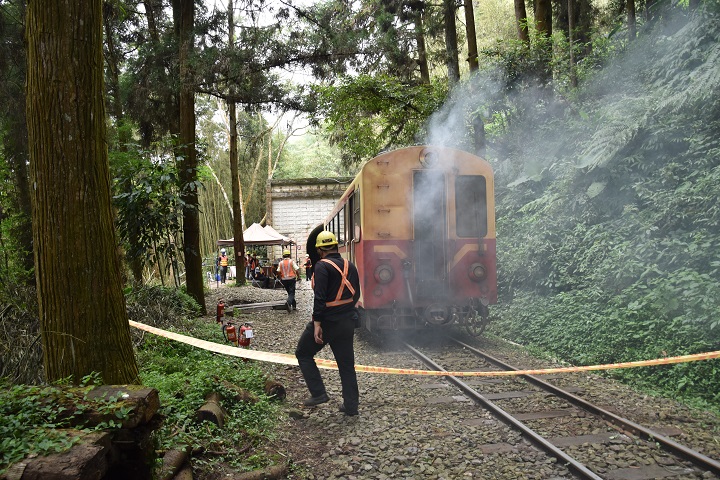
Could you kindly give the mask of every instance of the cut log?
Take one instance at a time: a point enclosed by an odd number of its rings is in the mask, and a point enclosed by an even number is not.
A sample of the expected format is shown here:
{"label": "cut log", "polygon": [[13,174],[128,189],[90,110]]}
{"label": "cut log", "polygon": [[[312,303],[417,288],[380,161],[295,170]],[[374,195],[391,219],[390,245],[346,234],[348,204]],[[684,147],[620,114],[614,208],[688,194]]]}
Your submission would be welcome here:
{"label": "cut log", "polygon": [[186,447],[184,450],[176,449],[168,450],[163,457],[163,461],[160,473],[158,475],[158,480],[170,480],[176,477],[186,463],[189,457],[190,448]]}
{"label": "cut log", "polygon": [[199,423],[205,421],[209,421],[221,428],[223,427],[227,415],[221,404],[221,397],[219,393],[215,392],[212,392],[206,396],[206,403],[196,411],[195,419]]}
{"label": "cut log", "polygon": [[93,480],[104,478],[109,468],[109,456],[111,448],[111,434],[106,432],[92,432],[88,433],[71,430],[70,434],[82,436],[81,443],[74,445],[68,452],[26,459],[14,465],[0,478],[10,480]]}
{"label": "cut log", "polygon": [[287,465],[283,464],[274,466],[259,470],[237,474],[227,478],[231,480],[277,480],[285,477],[287,473]]}
{"label": "cut log", "polygon": [[[106,401],[119,407],[131,407],[127,418],[122,419],[122,428],[134,428],[139,425],[148,423],[156,413],[161,405],[157,389],[133,385],[105,385],[94,388],[84,396],[90,401]],[[82,419],[78,424],[84,422],[85,427],[94,427],[101,423],[110,420],[118,421],[118,417],[113,412],[105,413],[94,411],[88,411],[83,415]]]}
{"label": "cut log", "polygon": [[225,380],[220,379],[216,377],[216,381],[228,392],[232,392],[230,394],[226,393],[225,396],[227,400],[231,400],[235,402],[243,402],[253,404],[257,403],[259,399],[255,394],[243,388],[237,386]]}
{"label": "cut log", "polygon": [[264,391],[267,396],[274,398],[281,401],[286,399],[286,391],[284,386],[278,382],[273,380],[268,379],[265,383],[264,387]]}
{"label": "cut log", "polygon": [[185,467],[180,471],[178,473],[173,479],[174,480],[193,480],[193,475],[192,466],[188,465]]}

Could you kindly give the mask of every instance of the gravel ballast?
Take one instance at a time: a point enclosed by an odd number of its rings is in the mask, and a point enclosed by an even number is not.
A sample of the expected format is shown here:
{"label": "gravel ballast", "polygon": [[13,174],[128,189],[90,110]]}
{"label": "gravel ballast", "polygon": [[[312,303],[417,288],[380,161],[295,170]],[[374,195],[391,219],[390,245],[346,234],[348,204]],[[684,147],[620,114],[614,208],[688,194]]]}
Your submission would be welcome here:
{"label": "gravel ballast", "polygon": [[[304,407],[301,402],[309,396],[298,367],[267,363],[262,368],[286,387],[287,396],[276,449],[287,457],[291,466],[288,478],[328,480],[341,478],[358,479],[420,478],[435,479],[474,478],[497,479],[552,479],[575,478],[567,468],[530,445],[519,433],[512,431],[437,376],[390,375],[358,372],[360,395],[359,417],[348,417],[337,410],[342,398],[338,373],[334,370],[321,370],[331,401],[315,407]],[[650,397],[636,392],[624,385],[597,375],[574,374],[552,382],[562,385],[563,381],[581,388],[586,399],[650,428],[675,426],[684,432],[676,440],[714,459],[720,458],[720,419],[709,413],[692,410],[670,399]],[[312,293],[308,281],[298,281],[296,313],[283,310],[261,310],[235,317],[240,321],[252,321],[254,332],[251,349],[292,354],[301,333],[310,319]],[[359,330],[356,339],[356,364],[407,368],[428,369],[407,353]],[[212,311],[221,298],[227,303],[252,303],[285,300],[284,289],[267,290],[250,287],[221,286],[207,295],[208,311]],[[478,347],[504,357],[512,364],[539,368],[557,366],[534,358],[518,346],[480,339]],[[676,478],[719,478],[707,473]],[[326,347],[317,357],[332,359],[332,352]]]}

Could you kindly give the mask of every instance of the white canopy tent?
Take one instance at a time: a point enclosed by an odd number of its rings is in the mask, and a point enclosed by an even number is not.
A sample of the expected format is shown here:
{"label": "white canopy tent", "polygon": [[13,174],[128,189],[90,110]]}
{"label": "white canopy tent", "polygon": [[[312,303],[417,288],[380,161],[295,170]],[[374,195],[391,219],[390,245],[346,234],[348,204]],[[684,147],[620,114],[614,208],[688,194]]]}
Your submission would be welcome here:
{"label": "white canopy tent", "polygon": [[[244,245],[249,246],[276,245],[284,246],[287,245],[292,245],[295,243],[289,238],[282,235],[268,225],[264,228],[257,223],[254,223],[243,232]],[[229,239],[221,239],[217,240],[217,246],[234,246],[234,238]]]}

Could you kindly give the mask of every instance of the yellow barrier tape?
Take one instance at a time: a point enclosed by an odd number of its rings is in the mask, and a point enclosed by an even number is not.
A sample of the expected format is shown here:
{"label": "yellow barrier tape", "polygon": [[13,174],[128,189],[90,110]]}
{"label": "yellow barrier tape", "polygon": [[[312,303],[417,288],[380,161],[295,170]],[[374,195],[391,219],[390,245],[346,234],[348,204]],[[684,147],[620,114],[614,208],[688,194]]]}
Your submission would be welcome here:
{"label": "yellow barrier tape", "polygon": [[[463,377],[481,377],[535,375],[616,369],[683,363],[720,358],[720,351],[702,353],[649,360],[574,367],[563,367],[542,369],[492,372],[488,371],[444,372],[439,371],[356,365],[355,369],[359,372],[377,373],[402,375],[450,376]],[[298,365],[295,355],[252,350],[207,341],[168,331],[133,321],[129,321],[131,326],[153,334],[213,352],[243,358],[288,365]],[[330,369],[338,369],[335,361],[323,359],[315,359],[319,368]]]}

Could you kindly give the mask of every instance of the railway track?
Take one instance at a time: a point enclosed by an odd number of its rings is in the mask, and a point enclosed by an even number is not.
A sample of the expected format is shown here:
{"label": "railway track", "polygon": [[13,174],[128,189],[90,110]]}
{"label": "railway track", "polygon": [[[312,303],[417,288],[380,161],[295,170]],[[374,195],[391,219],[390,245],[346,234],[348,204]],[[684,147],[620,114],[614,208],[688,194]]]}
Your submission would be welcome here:
{"label": "railway track", "polygon": [[[494,378],[466,377],[443,377],[450,383],[461,390],[468,398],[491,412],[493,416],[518,432],[538,449],[565,466],[579,479],[642,480],[661,478],[686,479],[720,479],[720,462],[679,443],[670,437],[681,433],[676,427],[652,430],[581,398],[582,392],[570,385],[563,388],[534,376],[524,376]],[[514,370],[518,369],[456,338],[448,337],[448,343],[438,351],[437,347],[425,348],[426,352],[405,343],[405,347],[411,354],[430,368],[439,371],[473,371]],[[489,453],[512,449],[512,445],[497,443],[479,446],[481,451]]]}

